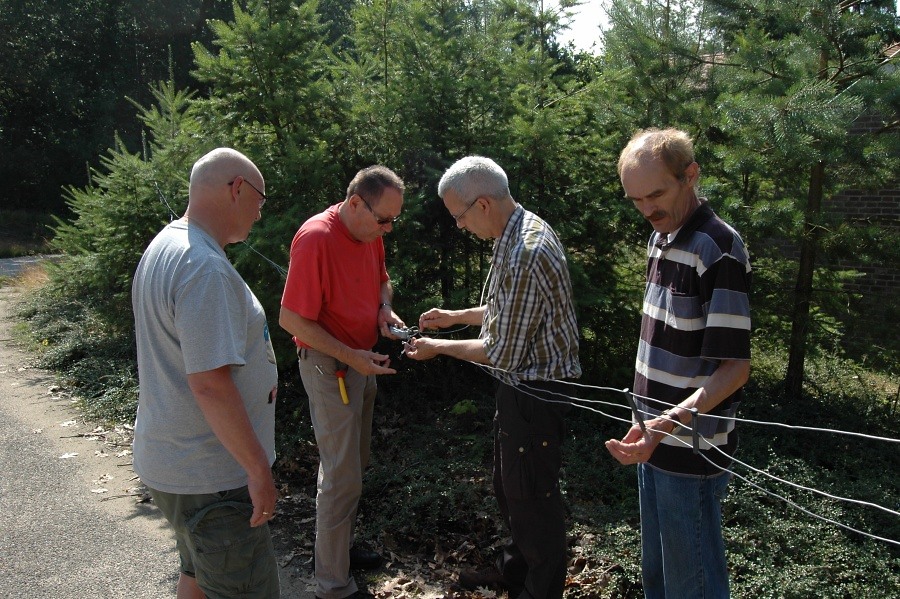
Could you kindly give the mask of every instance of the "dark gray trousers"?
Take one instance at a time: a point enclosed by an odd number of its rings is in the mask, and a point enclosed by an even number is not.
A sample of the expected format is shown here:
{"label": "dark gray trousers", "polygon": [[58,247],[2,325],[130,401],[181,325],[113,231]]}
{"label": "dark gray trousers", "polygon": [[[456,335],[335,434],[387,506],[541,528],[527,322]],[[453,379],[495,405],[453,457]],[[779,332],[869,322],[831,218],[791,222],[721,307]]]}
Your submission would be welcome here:
{"label": "dark gray trousers", "polygon": [[559,475],[562,459],[562,446],[566,431],[564,415],[570,408],[569,403],[551,403],[566,399],[548,392],[566,393],[565,386],[554,382],[528,382],[515,387],[500,382],[495,396],[497,409],[494,422],[494,488],[501,512],[511,532],[512,542],[498,560],[498,567],[514,593],[521,588],[519,599],[561,599],[565,580],[566,552],[566,534],[565,511],[559,488]]}

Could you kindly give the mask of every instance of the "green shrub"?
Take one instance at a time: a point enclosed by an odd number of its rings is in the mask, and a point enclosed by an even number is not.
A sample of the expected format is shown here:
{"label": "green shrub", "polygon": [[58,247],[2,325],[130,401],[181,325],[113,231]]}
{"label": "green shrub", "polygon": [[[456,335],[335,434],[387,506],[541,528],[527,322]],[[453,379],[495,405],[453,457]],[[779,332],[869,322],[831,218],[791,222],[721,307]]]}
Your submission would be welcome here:
{"label": "green shrub", "polygon": [[[380,544],[420,554],[466,542],[471,546],[460,567],[488,565],[506,534],[491,489],[491,454],[490,421],[493,409],[488,375],[477,372],[466,378],[467,390],[443,395],[416,365],[396,377],[381,377],[384,393],[376,409],[373,463],[365,479],[362,534]],[[900,552],[895,546],[863,536],[815,518],[738,478],[732,482],[723,515],[734,597],[891,597],[900,583]],[[568,588],[566,597],[641,597],[639,515],[634,467],[622,467],[609,456],[603,441],[623,435],[628,425],[586,410],[575,409],[568,418],[570,433],[564,452],[563,494],[569,510],[570,551],[584,559],[593,574],[582,574]],[[900,470],[900,457],[891,443],[869,442],[841,435],[742,423],[738,460],[796,484],[896,509],[900,492],[895,473]],[[810,392],[800,400],[787,401],[782,390],[784,354],[755,346],[754,370],[739,418],[861,432],[897,438],[898,431],[891,414],[891,381],[832,354],[810,360]],[[734,471],[758,486],[782,496],[811,512],[878,536],[900,540],[900,521],[885,512],[833,500],[780,483],[737,464]],[[579,391],[572,394],[624,405],[619,394]],[[605,414],[628,418],[628,409],[600,406]],[[455,405],[476,405],[476,413],[453,414]],[[453,361],[436,360],[442,367],[452,367]],[[412,403],[425,412],[410,412]]]}

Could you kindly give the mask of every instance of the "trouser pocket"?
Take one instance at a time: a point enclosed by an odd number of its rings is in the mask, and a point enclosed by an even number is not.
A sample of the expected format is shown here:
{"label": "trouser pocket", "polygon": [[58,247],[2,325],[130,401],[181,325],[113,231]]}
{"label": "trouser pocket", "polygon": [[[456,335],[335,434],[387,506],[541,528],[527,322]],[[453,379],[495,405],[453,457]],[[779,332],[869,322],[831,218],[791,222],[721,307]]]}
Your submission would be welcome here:
{"label": "trouser pocket", "polygon": [[268,524],[252,528],[249,523],[253,509],[252,504],[235,501],[223,501],[208,505],[198,511],[186,523],[191,544],[197,581],[201,588],[210,593],[232,596],[239,594],[256,597],[275,597],[278,592],[278,576]]}

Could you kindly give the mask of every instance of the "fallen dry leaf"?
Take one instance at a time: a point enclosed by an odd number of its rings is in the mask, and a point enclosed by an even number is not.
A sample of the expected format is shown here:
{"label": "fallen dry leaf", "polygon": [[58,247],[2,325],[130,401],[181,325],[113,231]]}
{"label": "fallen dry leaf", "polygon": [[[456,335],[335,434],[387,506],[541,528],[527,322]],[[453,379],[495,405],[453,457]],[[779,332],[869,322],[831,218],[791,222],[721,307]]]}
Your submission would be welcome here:
{"label": "fallen dry leaf", "polygon": [[297,555],[293,551],[288,554],[283,556],[279,561],[279,566],[283,568],[290,564]]}

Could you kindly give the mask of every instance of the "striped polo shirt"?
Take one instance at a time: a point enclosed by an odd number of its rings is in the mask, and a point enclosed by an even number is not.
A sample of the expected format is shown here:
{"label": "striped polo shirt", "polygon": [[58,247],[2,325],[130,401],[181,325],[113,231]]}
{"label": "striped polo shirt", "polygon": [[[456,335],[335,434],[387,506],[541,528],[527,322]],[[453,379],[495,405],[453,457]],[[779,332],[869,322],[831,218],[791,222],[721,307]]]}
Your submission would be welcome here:
{"label": "striped polo shirt", "polygon": [[572,295],[572,288],[564,249],[552,228],[539,217],[517,205],[499,238],[495,241],[485,301],[485,310],[480,337],[491,365],[498,369],[497,376],[511,386],[526,380],[555,380],[580,377],[581,370],[578,354],[578,332]]}
{"label": "striped polo shirt", "polygon": [[[666,243],[666,235],[654,232],[648,244],[647,281],[643,304],[643,314],[633,390],[640,410],[657,414],[688,397],[716,370],[721,360],[750,360],[750,314],[748,294],[751,281],[749,255],[739,234],[713,212],[704,198],[671,243]],[[678,438],[665,437],[649,460],[649,464],[666,471],[685,474],[706,475],[718,473],[719,469],[700,456],[693,453],[690,423],[676,428],[672,433]],[[738,442],[733,420],[701,416],[697,419],[701,453],[718,466],[727,467]],[[742,391],[738,389],[709,413],[717,416],[734,417],[741,401]],[[710,447],[720,448],[726,455]]]}

